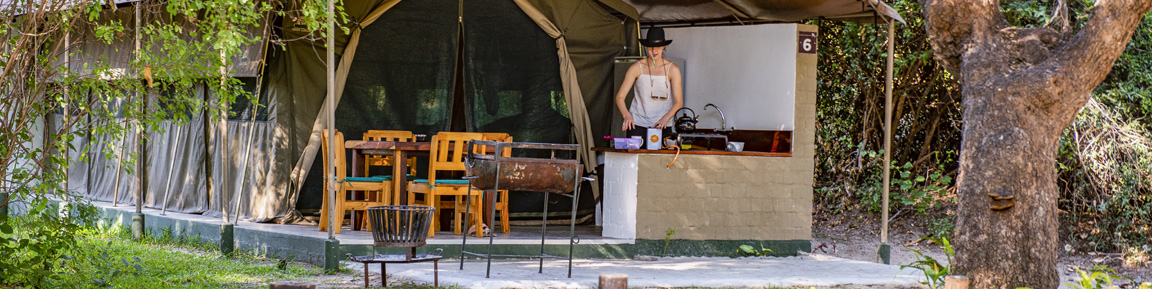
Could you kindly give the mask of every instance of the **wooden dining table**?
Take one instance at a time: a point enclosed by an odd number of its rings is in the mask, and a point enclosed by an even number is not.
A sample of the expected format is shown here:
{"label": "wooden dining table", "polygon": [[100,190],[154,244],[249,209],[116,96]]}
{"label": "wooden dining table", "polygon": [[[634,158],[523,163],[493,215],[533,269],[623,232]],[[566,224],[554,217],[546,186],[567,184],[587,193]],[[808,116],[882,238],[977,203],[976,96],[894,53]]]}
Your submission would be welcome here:
{"label": "wooden dining table", "polygon": [[[364,155],[388,155],[393,156],[393,170],[392,174],[394,187],[393,193],[398,195],[400,204],[409,204],[407,189],[408,182],[407,177],[408,168],[407,161],[400,161],[415,156],[429,156],[432,148],[432,142],[409,142],[387,141],[346,140],[345,148],[352,150],[351,176],[366,176],[367,172],[361,172],[364,162]],[[353,230],[359,230],[357,219],[353,213]],[[494,201],[494,195],[485,199],[485,203],[491,206]],[[488,213],[485,212],[484,220],[488,219]]]}
{"label": "wooden dining table", "polygon": [[413,156],[428,156],[432,147],[431,142],[414,142],[380,141],[350,140],[345,142],[345,147],[352,150],[352,162],[351,166],[352,170],[351,175],[359,177],[366,176],[367,172],[361,172],[363,165],[365,155],[388,155],[393,156],[393,172],[392,172],[394,188],[393,193],[398,195],[400,200],[400,204],[408,204],[406,189],[407,189],[407,177],[408,167],[406,159]]}

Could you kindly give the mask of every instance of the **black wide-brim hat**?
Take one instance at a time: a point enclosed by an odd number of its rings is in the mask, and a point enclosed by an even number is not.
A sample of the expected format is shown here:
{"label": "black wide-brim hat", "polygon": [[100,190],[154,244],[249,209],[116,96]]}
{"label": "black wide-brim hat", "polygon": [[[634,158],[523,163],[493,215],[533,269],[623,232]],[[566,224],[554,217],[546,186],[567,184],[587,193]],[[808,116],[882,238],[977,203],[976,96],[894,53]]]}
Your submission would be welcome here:
{"label": "black wide-brim hat", "polygon": [[647,38],[638,40],[646,47],[659,47],[668,45],[673,41],[671,40],[665,39],[665,34],[663,28],[658,27],[654,27],[647,30]]}

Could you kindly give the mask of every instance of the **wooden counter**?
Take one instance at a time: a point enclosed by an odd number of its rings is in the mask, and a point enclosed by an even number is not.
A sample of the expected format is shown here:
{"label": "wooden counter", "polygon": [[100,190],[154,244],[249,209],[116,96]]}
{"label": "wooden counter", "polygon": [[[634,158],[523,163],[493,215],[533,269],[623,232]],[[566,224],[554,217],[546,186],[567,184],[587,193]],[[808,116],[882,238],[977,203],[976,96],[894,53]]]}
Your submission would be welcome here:
{"label": "wooden counter", "polygon": [[[793,153],[787,152],[754,152],[750,151],[740,152],[732,152],[720,150],[681,150],[680,155],[719,155],[742,156],[776,157],[791,157]],[[677,151],[673,149],[669,150],[626,149],[618,149],[602,147],[596,147],[591,150],[601,152],[630,153],[659,154],[675,154]]]}

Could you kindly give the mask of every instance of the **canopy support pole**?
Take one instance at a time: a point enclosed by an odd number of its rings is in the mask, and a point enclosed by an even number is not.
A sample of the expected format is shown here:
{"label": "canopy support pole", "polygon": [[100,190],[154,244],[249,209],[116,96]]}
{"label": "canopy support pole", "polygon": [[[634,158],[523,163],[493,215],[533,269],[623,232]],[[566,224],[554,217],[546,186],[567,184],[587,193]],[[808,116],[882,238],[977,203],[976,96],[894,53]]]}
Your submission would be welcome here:
{"label": "canopy support pole", "polygon": [[180,124],[175,120],[172,122],[176,125],[175,132],[172,136],[171,141],[168,145],[172,148],[169,149],[169,168],[167,176],[167,183],[164,187],[165,191],[162,208],[160,215],[166,215],[166,212],[170,196],[172,190],[171,186],[172,182],[172,175],[177,162],[175,160],[175,154],[179,143],[179,139],[181,128]]}
{"label": "canopy support pole", "polygon": [[[134,123],[137,130],[137,141],[138,150],[137,161],[137,170],[136,172],[139,185],[137,189],[137,196],[135,202],[136,210],[136,214],[142,215],[142,202],[146,188],[146,181],[145,177],[146,167],[145,165],[147,157],[144,149],[145,147],[144,129],[138,118]],[[135,43],[136,59],[139,60],[139,56],[141,43],[140,40],[141,10],[140,3],[136,3],[135,8]],[[140,113],[142,115],[146,113],[146,107],[148,99],[145,91],[141,92],[136,92],[142,102]]]}
{"label": "canopy support pole", "polygon": [[[251,182],[251,178],[246,177],[249,160],[253,158],[250,154],[254,139],[255,124],[255,120],[258,112],[258,108],[262,91],[263,77],[268,40],[268,28],[271,26],[265,26],[262,36],[263,43],[261,53],[261,62],[256,79],[256,88],[253,94],[255,98],[251,103],[249,126],[249,131],[244,154],[243,152],[244,159],[239,176],[242,185],[246,181]],[[237,212],[232,222],[234,226],[238,225],[240,205],[243,187],[240,187],[237,191],[238,196],[233,211]]]}
{"label": "canopy support pole", "polygon": [[889,195],[890,186],[891,148],[892,126],[891,127],[892,111],[893,71],[894,51],[894,20],[888,19],[887,55],[885,77],[885,99],[884,142],[883,183],[881,243],[879,253],[881,261],[886,264],[890,264],[890,246],[888,242]]}
{"label": "canopy support pole", "polygon": [[[220,183],[223,190],[219,191],[227,191],[229,182],[230,164],[229,160],[232,158],[228,136],[228,105],[227,101],[222,101],[219,110],[219,119],[217,122],[217,131],[216,133],[219,146],[218,153],[221,157],[221,164],[220,171],[221,179]],[[223,223],[229,223],[230,214],[236,214],[236,212],[230,212],[228,209],[229,202],[223,198],[224,194],[219,194],[221,206]],[[228,73],[226,64],[219,67],[221,75],[220,82],[220,90],[223,91],[227,89]],[[220,50],[220,59],[221,63],[227,63],[226,55],[224,50]],[[233,193],[231,198],[237,198],[239,194]]]}
{"label": "canopy support pole", "polygon": [[329,150],[325,157],[328,158],[328,165],[333,166],[326,169],[329,173],[325,175],[328,194],[328,223],[328,238],[334,240],[338,224],[335,223],[335,219],[336,190],[334,145],[335,122],[334,111],[336,103],[334,98],[336,94],[335,89],[335,81],[334,32],[335,34],[334,4],[335,0],[329,0],[327,8],[328,19],[327,36],[325,43],[326,47],[326,63],[327,111],[325,112],[327,120],[327,138]]}

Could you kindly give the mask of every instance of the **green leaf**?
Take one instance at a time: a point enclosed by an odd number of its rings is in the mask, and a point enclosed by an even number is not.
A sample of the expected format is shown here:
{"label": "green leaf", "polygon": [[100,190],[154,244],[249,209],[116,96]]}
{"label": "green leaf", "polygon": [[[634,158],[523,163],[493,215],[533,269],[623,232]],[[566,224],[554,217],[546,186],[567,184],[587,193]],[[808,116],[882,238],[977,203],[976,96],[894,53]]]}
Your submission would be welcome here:
{"label": "green leaf", "polygon": [[753,254],[755,253],[754,247],[753,247],[750,245],[740,245],[739,248],[740,250],[744,252],[744,253]]}

